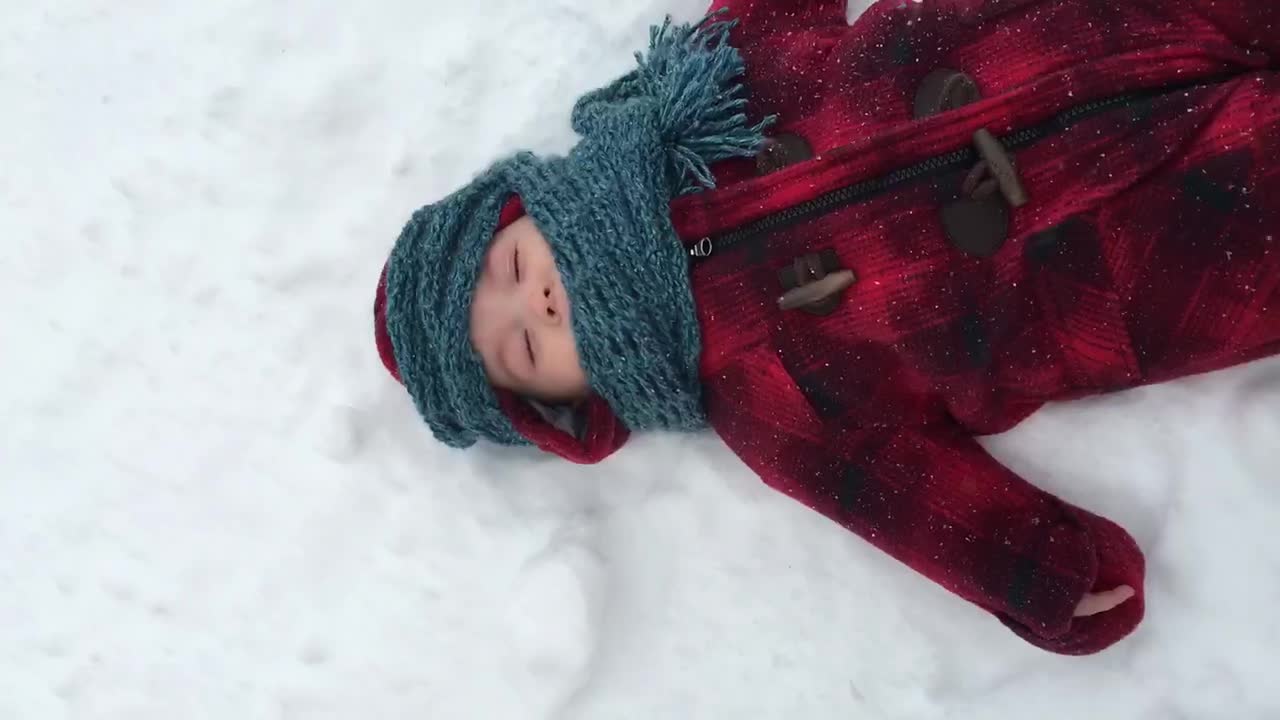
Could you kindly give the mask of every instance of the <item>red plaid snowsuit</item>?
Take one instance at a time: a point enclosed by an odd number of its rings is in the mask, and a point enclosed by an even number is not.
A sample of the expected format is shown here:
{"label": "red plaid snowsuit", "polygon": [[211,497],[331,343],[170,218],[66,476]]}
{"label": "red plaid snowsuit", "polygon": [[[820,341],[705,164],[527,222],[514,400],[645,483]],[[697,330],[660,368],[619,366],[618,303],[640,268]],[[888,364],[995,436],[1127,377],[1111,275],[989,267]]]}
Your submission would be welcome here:
{"label": "red plaid snowsuit", "polygon": [[[973,438],[1010,429],[1044,404],[1223,368],[1280,351],[1280,3],[1263,0],[882,0],[849,27],[844,0],[716,0],[742,21],[732,39],[745,55],[751,114],[779,114],[773,133],[803,137],[816,157],[760,176],[753,161],[731,161],[716,167],[719,189],[679,199],[671,205],[677,233],[692,247],[711,237],[711,255],[691,261],[691,277],[702,330],[706,411],[716,432],[764,481],[833,519],[926,576],[990,612],[1025,639],[1047,650],[1077,655],[1101,650],[1128,634],[1142,618],[1143,556],[1129,535],[1116,525],[1040,490],[995,461]],[[928,163],[973,146],[974,132],[984,128],[1006,140],[1031,127],[1040,133],[1011,152],[1030,202],[1011,211],[1007,239],[991,257],[977,257],[949,242],[938,215],[970,169]],[[824,250],[857,276],[829,315],[779,309],[780,272],[800,256]],[[549,426],[527,407],[506,397],[504,404],[522,432],[546,449],[581,462],[598,461],[621,445],[627,434],[599,399],[588,405],[589,430],[580,440]],[[717,239],[834,191],[921,167],[927,170],[836,207],[720,247]],[[913,100],[926,75],[940,67],[961,71],[976,80],[982,100],[923,120],[913,120]],[[1139,589],[1138,597],[1105,614],[1072,620],[1072,612],[1084,593],[1127,583]]]}

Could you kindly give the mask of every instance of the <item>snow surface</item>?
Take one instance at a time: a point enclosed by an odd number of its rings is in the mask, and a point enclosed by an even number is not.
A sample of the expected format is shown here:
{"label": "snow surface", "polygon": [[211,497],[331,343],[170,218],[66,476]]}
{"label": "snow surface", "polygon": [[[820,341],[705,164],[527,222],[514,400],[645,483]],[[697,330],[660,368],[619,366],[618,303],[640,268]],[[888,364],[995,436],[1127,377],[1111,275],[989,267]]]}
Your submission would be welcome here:
{"label": "snow surface", "polygon": [[1045,654],[813,513],[767,489],[712,437],[641,437],[604,466],[584,469],[515,452],[453,452],[436,445],[376,358],[369,321],[374,279],[408,211],[440,196],[497,157],[522,146],[561,151],[572,142],[567,113],[575,96],[627,69],[650,24],[667,12],[692,20],[702,0],[492,0],[481,5],[439,0],[163,2],[159,0],[6,0],[0,10],[0,612],[0,720],[35,720],[708,718],[1245,719],[1280,715],[1272,669],[1280,660],[1280,362],[1263,363],[1209,377],[1046,410],[989,446],[1013,469],[1128,526],[1149,555],[1149,619],[1134,637],[1101,656],[1075,660]]}

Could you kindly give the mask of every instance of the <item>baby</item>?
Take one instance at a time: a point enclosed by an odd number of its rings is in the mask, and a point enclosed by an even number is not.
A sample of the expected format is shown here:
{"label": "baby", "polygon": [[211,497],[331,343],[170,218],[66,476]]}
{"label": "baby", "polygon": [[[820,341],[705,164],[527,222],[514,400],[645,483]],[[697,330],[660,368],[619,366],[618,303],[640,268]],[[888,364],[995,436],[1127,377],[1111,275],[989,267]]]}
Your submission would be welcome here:
{"label": "baby", "polygon": [[439,440],[461,449],[478,441],[535,446],[576,462],[596,463],[620,448],[631,431],[712,429],[766,482],[822,513],[988,613],[1036,646],[1064,654],[1096,653],[1131,633],[1143,616],[1143,556],[1132,538],[1115,524],[1044,492],[995,461],[974,438],[1011,428],[1046,403],[1208,372],[1280,352],[1280,4],[1238,0],[884,0],[849,27],[842,0],[719,0],[702,23],[655,28],[635,71],[577,101],[572,120],[581,140],[565,158],[520,154],[495,164],[466,187],[414,214],[393,249],[374,301],[379,353]]}

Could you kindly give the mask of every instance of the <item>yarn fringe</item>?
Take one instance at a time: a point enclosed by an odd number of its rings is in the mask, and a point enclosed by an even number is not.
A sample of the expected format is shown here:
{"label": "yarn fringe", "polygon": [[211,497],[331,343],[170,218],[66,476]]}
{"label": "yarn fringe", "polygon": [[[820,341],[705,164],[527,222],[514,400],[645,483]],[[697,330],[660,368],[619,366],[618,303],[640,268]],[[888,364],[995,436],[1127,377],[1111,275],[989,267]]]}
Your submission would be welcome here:
{"label": "yarn fringe", "polygon": [[651,27],[648,53],[635,53],[639,66],[634,76],[638,91],[656,101],[659,130],[667,154],[669,175],[676,193],[686,194],[716,187],[709,165],[715,162],[735,157],[749,157],[757,154],[764,141],[764,132],[777,118],[771,115],[754,125],[750,125],[745,111],[747,100],[742,82],[745,66],[739,51],[728,43],[728,35],[738,21],[721,19],[722,9],[693,24],[673,25],[669,15],[661,26]]}

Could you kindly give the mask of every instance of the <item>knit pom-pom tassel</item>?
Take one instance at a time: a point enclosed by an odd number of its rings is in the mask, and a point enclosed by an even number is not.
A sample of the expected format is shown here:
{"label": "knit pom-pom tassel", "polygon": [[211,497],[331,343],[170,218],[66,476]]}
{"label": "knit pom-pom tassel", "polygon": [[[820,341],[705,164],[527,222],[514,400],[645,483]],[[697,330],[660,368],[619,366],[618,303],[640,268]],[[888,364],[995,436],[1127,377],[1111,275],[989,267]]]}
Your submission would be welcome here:
{"label": "knit pom-pom tassel", "polygon": [[636,53],[639,67],[633,76],[633,90],[656,101],[659,130],[668,158],[668,170],[675,192],[685,194],[716,187],[710,168],[711,163],[734,157],[750,157],[758,152],[764,141],[764,130],[776,120],[772,115],[754,125],[749,125],[745,110],[747,102],[742,82],[745,66],[739,51],[728,43],[728,35],[738,21],[717,19],[724,13],[723,9],[705,17],[699,23],[673,26],[669,16],[662,26],[651,28],[648,54]]}

